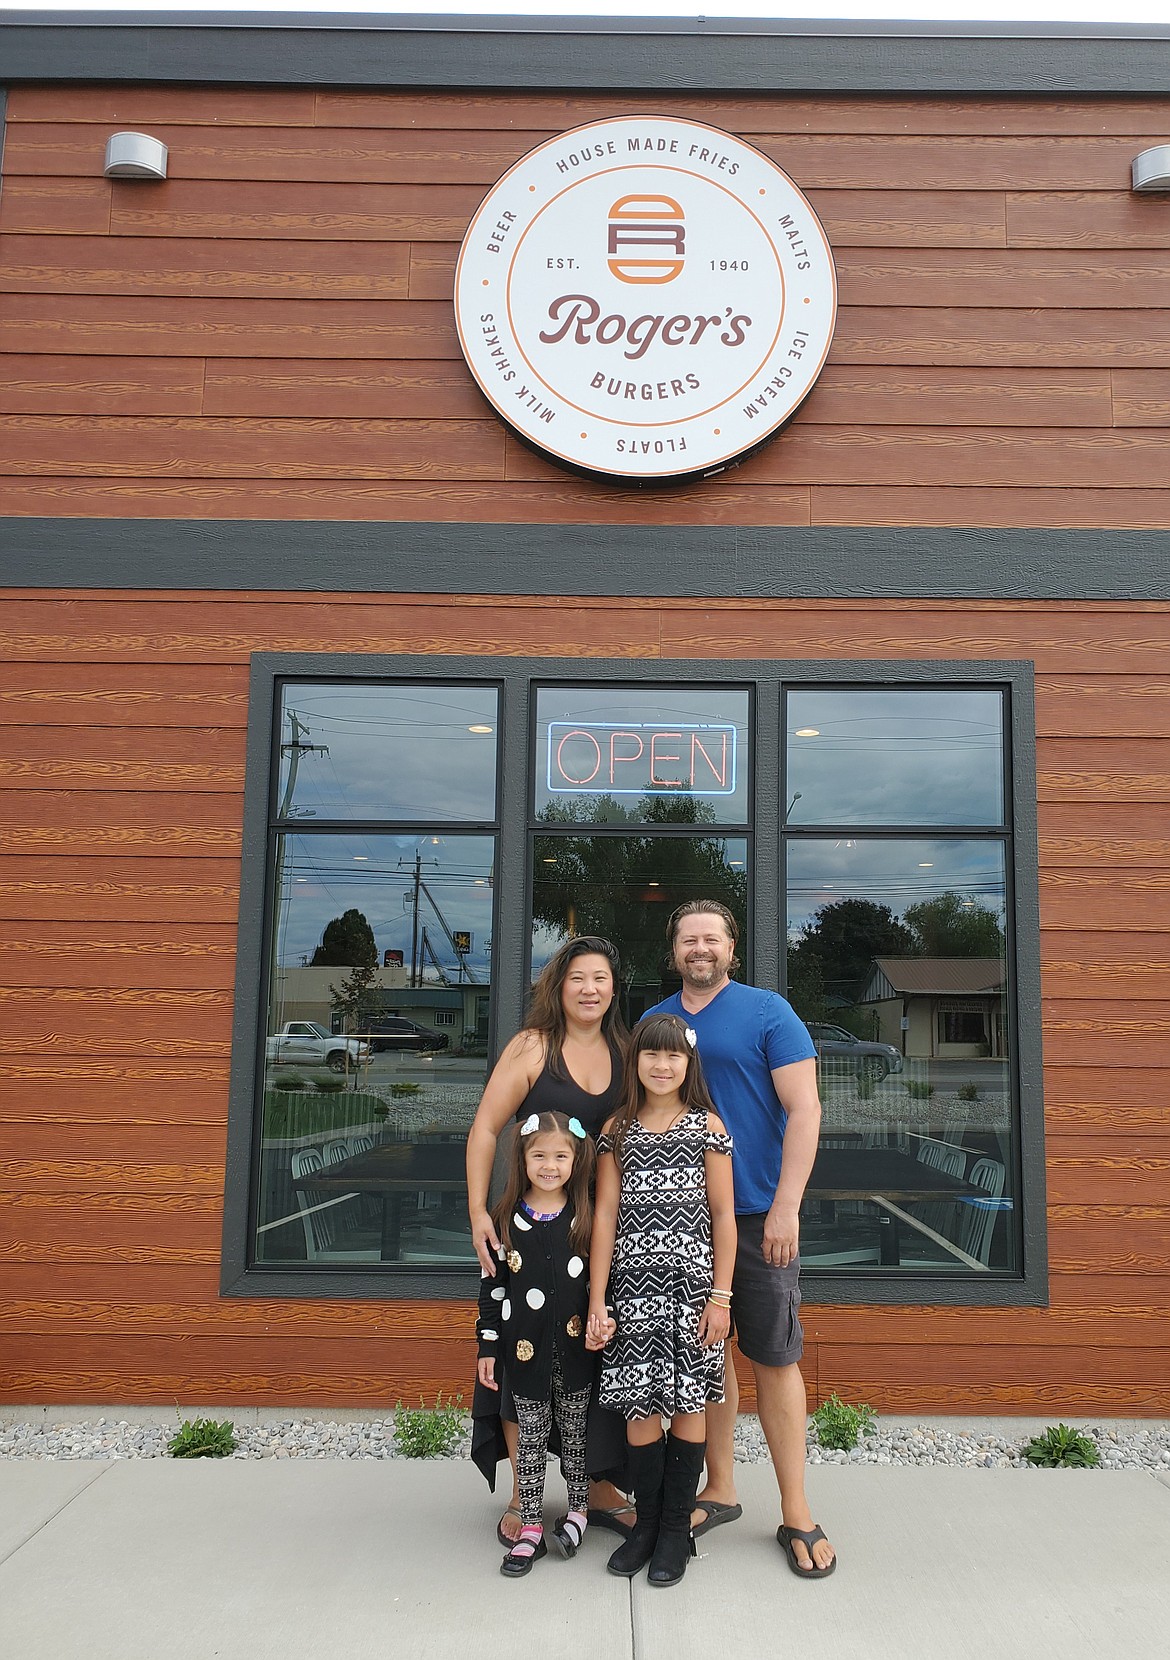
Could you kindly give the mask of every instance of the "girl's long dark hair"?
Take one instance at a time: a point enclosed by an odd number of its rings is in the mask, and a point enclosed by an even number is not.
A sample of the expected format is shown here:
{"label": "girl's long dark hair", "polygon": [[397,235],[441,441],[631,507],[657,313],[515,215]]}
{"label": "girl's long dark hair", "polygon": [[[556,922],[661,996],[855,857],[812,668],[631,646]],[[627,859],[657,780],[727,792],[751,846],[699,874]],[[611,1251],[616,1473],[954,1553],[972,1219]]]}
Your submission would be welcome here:
{"label": "girl's long dark hair", "polygon": [[570,1177],[566,1184],[567,1202],[572,1212],[569,1240],[573,1250],[584,1255],[589,1249],[593,1213],[592,1188],[595,1165],[595,1148],[591,1137],[577,1138],[570,1129],[568,1116],[558,1112],[541,1112],[538,1127],[527,1136],[521,1136],[519,1123],[513,1126],[507,1152],[507,1173],[502,1193],[491,1212],[497,1233],[506,1250],[512,1249],[510,1222],[521,1199],[529,1184],[525,1167],[525,1148],[532,1136],[553,1133],[561,1135],[573,1149],[574,1157]]}
{"label": "girl's long dark hair", "polygon": [[678,1094],[685,1110],[715,1111],[697,1050],[687,1042],[687,1023],[677,1015],[659,1014],[643,1020],[628,1040],[623,1059],[623,1087],[621,1099],[610,1130],[615,1160],[620,1172],[625,1138],[645,1099],[645,1092],[638,1076],[637,1060],[640,1053],[649,1050],[678,1052],[688,1056],[688,1066]]}
{"label": "girl's long dark hair", "polygon": [[583,954],[601,955],[610,965],[614,983],[614,997],[601,1022],[602,1033],[611,1047],[622,1047],[628,1035],[617,1003],[620,984],[620,958],[612,942],[600,936],[582,935],[564,942],[545,965],[531,991],[526,1026],[545,1037],[547,1066],[554,1076],[563,1077],[562,1047],[566,1031],[566,1019],[562,1001],[562,988],[572,962]]}

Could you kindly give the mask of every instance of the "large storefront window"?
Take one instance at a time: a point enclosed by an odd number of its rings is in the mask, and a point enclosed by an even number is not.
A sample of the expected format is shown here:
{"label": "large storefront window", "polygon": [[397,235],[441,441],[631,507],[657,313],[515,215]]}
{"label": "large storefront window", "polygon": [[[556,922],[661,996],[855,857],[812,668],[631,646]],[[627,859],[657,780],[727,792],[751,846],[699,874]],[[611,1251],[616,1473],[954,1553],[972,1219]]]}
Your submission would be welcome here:
{"label": "large storefront window", "polygon": [[823,1112],[821,1147],[806,1203],[801,1252],[806,1265],[833,1272],[987,1273],[1017,1270],[1019,1259],[1017,1162],[1010,1061],[1008,829],[1005,819],[1003,698],[999,690],[849,690],[790,692],[786,708],[788,994],[817,1043]]}
{"label": "large storefront window", "polygon": [[[692,897],[718,898],[740,919],[744,978],[785,991],[816,1041],[825,1121],[802,1221],[802,1260],[825,1296],[1006,1301],[1027,1280],[1023,1199],[1037,1184],[1039,1127],[1020,1113],[1022,1067],[1039,1101],[1036,1034],[1018,1027],[1020,883],[1034,888],[1034,854],[1019,866],[1020,726],[1010,699],[1031,682],[986,664],[962,684],[890,667],[849,683],[777,664],[736,664],[735,680],[695,665],[580,664],[557,680],[535,663],[501,662],[490,683],[452,660],[389,675],[352,658],[343,677],[273,671],[268,774],[264,929],[257,946],[263,1002],[256,1012],[245,1271],[271,1291],[283,1284],[359,1287],[381,1273],[406,1294],[463,1294],[473,1278],[462,1151],[494,1055],[520,1023],[530,982],[565,938],[595,932],[613,939],[622,957],[621,1003],[630,1023],[675,986],[664,936],[670,912]],[[1034,999],[1034,944],[1023,981]]]}
{"label": "large storefront window", "polygon": [[280,709],[280,758],[272,853],[274,877],[254,1260],[263,1265],[299,1263],[334,1269],[362,1264],[465,1264],[470,1250],[461,1152],[486,1074],[496,836],[467,829],[468,824],[495,820],[498,698],[494,687],[285,684]]}

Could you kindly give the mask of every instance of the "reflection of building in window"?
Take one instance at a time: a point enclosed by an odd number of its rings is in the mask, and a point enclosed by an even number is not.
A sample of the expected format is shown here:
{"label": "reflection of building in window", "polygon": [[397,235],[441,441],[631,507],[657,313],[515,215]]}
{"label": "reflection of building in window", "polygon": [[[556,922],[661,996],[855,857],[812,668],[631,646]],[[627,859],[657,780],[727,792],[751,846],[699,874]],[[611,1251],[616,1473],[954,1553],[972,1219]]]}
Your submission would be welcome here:
{"label": "reflection of building in window", "polygon": [[454,1026],[456,1023],[456,1017],[454,1011],[448,1010],[435,1010],[432,1017],[433,1023],[436,1027],[448,1026]]}
{"label": "reflection of building in window", "polygon": [[1002,958],[905,958],[883,957],[875,959],[860,1002],[877,1013],[880,1040],[894,1044],[908,1057],[1003,1058],[1005,966]]}
{"label": "reflection of building in window", "polygon": [[938,1028],[939,1042],[943,1044],[984,1044],[987,1040],[987,1025],[984,1011],[977,1006],[940,1005],[938,1011]]}

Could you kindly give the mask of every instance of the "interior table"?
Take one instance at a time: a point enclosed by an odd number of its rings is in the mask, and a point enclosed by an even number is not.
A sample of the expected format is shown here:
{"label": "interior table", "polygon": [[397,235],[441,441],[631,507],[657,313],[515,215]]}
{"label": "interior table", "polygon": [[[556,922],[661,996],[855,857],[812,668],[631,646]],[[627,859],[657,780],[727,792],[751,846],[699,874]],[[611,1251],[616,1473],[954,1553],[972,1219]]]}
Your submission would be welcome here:
{"label": "interior table", "polygon": [[[402,1195],[413,1190],[427,1189],[433,1192],[453,1192],[465,1189],[465,1142],[460,1141],[386,1142],[300,1178],[293,1186],[305,1192],[320,1191],[347,1196],[365,1192],[379,1195],[382,1201],[381,1260],[397,1261],[401,1247]],[[470,1239],[467,1252],[471,1260]]]}
{"label": "interior table", "polygon": [[982,1190],[893,1148],[858,1146],[845,1148],[820,1146],[806,1191],[807,1196],[819,1200],[866,1200],[879,1208],[879,1261],[882,1266],[900,1265],[902,1228],[909,1225],[969,1267],[985,1270],[986,1266],[903,1209],[905,1202],[943,1201],[983,1195]]}

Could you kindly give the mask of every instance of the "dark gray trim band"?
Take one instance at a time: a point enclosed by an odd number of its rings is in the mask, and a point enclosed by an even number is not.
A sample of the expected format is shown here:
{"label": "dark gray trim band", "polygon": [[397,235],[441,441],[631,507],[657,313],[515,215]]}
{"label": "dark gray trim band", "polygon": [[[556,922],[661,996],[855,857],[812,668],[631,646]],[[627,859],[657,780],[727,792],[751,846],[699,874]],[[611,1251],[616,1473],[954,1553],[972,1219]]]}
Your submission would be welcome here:
{"label": "dark gray trim band", "polygon": [[0,518],[0,587],[362,593],[567,594],[584,596],[1017,599],[1170,600],[1170,531],[849,527],[696,527],[646,526],[120,520]]}
{"label": "dark gray trim band", "polygon": [[[1047,1277],[1033,667],[1029,662],[967,661],[791,661],[780,658],[733,663],[736,682],[756,682],[760,755],[753,806],[757,842],[752,897],[756,954],[750,969],[757,984],[780,985],[780,797],[778,703],[781,684],[998,684],[1011,690],[1011,819],[1015,851],[1008,877],[1015,897],[1013,1061],[1019,1100],[1019,1188],[1022,1210],[1023,1278],[955,1278],[868,1271],[847,1276],[804,1275],[809,1300],[838,1304],[1038,1305],[1048,1302]],[[421,1299],[472,1298],[476,1272],[392,1268],[382,1271],[248,1268],[258,1052],[264,985],[268,807],[275,684],[278,677],[464,679],[477,671],[472,657],[265,653],[253,655],[248,735],[239,945],[234,1008],[221,1288],[225,1296]],[[526,902],[514,903],[517,891],[524,892],[527,789],[526,729],[530,681],[707,682],[713,673],[710,661],[492,658],[490,676],[504,687],[499,877],[496,924],[502,928],[492,986],[494,1052],[519,1025],[527,961]],[[764,745],[774,746],[774,758],[765,760]]]}
{"label": "dark gray trim band", "polygon": [[7,83],[25,80],[531,89],[583,88],[628,91],[758,91],[1053,94],[1115,93],[1133,96],[1170,91],[1170,31],[1164,27],[788,22],[747,20],[659,19],[453,18],[293,14],[21,13],[3,19],[2,75]]}

